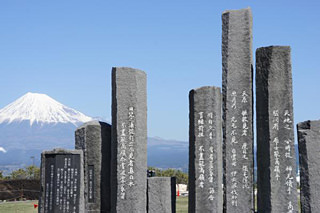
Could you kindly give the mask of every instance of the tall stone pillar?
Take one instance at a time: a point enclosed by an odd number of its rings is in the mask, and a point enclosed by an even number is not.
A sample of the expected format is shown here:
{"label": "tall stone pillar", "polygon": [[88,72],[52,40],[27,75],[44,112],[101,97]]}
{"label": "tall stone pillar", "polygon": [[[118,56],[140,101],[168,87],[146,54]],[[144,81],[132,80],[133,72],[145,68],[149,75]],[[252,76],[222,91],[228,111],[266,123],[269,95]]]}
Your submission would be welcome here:
{"label": "tall stone pillar", "polygon": [[85,194],[86,208],[89,213],[111,212],[111,188],[110,186],[111,170],[110,166],[111,162],[111,125],[103,122],[91,121],[84,124],[78,128],[75,132],[75,148],[83,150],[84,156],[84,176]]}
{"label": "tall stone pillar", "polygon": [[320,196],[320,168],[319,164],[320,160],[320,120],[315,121],[308,121],[302,122],[297,125],[298,137],[299,152],[300,174],[300,187],[301,209],[302,213],[316,212],[320,212],[320,202],[319,204]]}
{"label": "tall stone pillar", "polygon": [[221,92],[219,87],[202,87],[201,88],[190,91],[189,96],[189,149],[189,213],[202,212],[217,212],[221,213],[223,208],[222,172],[222,137]]}
{"label": "tall stone pillar", "polygon": [[224,211],[230,213],[237,212],[253,212],[253,155],[253,91],[252,81],[253,77],[252,68],[252,17],[250,8],[246,9],[225,11],[222,15],[222,53],[223,85],[222,89],[223,95],[223,136],[224,142],[223,146],[224,156],[224,197],[225,195]]}
{"label": "tall stone pillar", "polygon": [[111,150],[112,162],[111,176],[112,198],[112,212],[146,212],[147,204],[146,196],[147,190],[147,105],[146,82],[146,74],[142,71],[130,68],[122,67],[116,67],[112,69],[112,146]]}
{"label": "tall stone pillar", "polygon": [[290,47],[286,46],[271,46],[257,49],[256,54],[256,94],[257,100],[256,104],[257,118],[257,141],[258,193],[258,213],[269,212],[285,212],[287,213],[298,212],[297,199],[296,172],[296,160],[294,142],[293,110],[292,87],[291,59],[290,54]]}

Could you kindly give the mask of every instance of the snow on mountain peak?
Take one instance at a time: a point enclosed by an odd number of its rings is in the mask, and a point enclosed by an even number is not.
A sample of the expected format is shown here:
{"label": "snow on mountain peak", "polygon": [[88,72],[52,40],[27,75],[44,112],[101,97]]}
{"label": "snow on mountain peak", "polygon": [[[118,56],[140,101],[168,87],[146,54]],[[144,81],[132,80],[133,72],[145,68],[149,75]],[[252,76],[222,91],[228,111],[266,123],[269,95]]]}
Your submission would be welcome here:
{"label": "snow on mountain peak", "polygon": [[47,95],[46,94],[32,93],[29,92],[12,103],[0,110],[0,124],[5,122],[10,123],[14,121],[19,121],[17,122],[25,121],[29,121],[31,126],[34,122],[39,123],[71,123],[77,126],[79,123],[83,123],[92,120],[92,118],[85,115],[84,114],[66,106],[58,102]]}

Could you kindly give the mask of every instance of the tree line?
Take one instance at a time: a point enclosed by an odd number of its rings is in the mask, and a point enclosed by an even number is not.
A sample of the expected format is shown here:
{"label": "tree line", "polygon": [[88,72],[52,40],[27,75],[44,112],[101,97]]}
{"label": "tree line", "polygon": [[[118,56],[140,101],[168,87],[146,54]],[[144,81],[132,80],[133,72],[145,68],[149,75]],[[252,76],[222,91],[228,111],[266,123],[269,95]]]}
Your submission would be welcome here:
{"label": "tree line", "polygon": [[172,169],[161,170],[157,168],[153,167],[148,167],[149,172],[150,171],[154,171],[154,176],[159,177],[176,177],[176,183],[179,184],[188,184],[188,174],[181,171],[180,170]]}
{"label": "tree line", "polygon": [[3,171],[0,171],[0,180],[9,180],[26,179],[40,179],[40,168],[36,166],[32,165],[30,166],[25,167],[27,168],[21,168],[17,170],[12,171],[8,176],[4,176]]}
{"label": "tree line", "polygon": [[[30,166],[25,167],[27,168],[21,168],[17,170],[11,172],[8,176],[4,176],[2,171],[0,171],[0,180],[6,180],[27,179],[40,179],[40,168],[36,166],[32,165]],[[163,170],[153,167],[148,167],[148,170],[154,172],[154,176],[161,177],[176,177],[176,183],[179,184],[188,184],[188,174],[185,173],[179,170],[173,169],[169,169]]]}

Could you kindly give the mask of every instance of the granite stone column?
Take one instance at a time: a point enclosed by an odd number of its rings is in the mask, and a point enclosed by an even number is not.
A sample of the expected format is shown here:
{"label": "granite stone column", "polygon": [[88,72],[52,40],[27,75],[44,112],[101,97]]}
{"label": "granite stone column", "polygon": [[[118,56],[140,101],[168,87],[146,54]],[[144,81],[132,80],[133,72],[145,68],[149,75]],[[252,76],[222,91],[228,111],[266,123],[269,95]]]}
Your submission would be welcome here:
{"label": "granite stone column", "polygon": [[147,179],[148,185],[148,191],[147,189],[148,197],[148,213],[157,213],[161,212],[166,213],[175,213],[176,211],[176,178],[174,177],[150,177]]}
{"label": "granite stone column", "polygon": [[246,9],[225,11],[222,15],[222,57],[223,79],[222,87],[223,97],[223,137],[224,141],[223,145],[224,157],[224,211],[230,213],[237,212],[244,212],[248,213],[254,211],[253,198],[253,103],[253,93],[252,52],[252,17],[250,8]]}
{"label": "granite stone column", "polygon": [[271,212],[277,213],[282,212],[290,213],[298,212],[297,199],[296,170],[296,159],[294,143],[293,109],[292,86],[292,81],[290,47],[286,46],[271,46],[257,49],[256,54],[256,94],[257,100],[256,104],[257,118],[257,160],[258,178],[257,182],[258,190],[258,213]]}
{"label": "granite stone column", "polygon": [[82,213],[86,212],[84,203],[84,186],[83,163],[83,154],[82,150],[75,150],[53,149],[55,150],[42,152],[41,157],[41,175],[40,182],[41,186],[39,204],[39,213],[50,213],[77,212]]}
{"label": "granite stone column", "polygon": [[189,92],[189,123],[189,201],[189,213],[202,212],[217,212],[221,213],[223,208],[222,172],[222,133],[221,96],[220,88],[216,87],[202,87]]}
{"label": "granite stone column", "polygon": [[75,132],[75,148],[83,150],[84,154],[84,176],[85,194],[86,208],[88,212],[96,213],[105,212],[111,212],[111,189],[110,185],[111,171],[111,125],[103,122],[95,121],[91,121],[84,124],[78,128]]}
{"label": "granite stone column", "polygon": [[299,152],[300,174],[300,189],[301,211],[303,213],[316,212],[320,212],[320,164],[319,166],[320,158],[320,119],[315,121],[308,121],[302,122],[297,125],[298,137]]}
{"label": "granite stone column", "polygon": [[146,196],[147,192],[147,123],[146,74],[142,71],[135,69],[123,67],[116,67],[112,69],[112,142],[111,146],[112,166],[111,172],[112,202],[112,212],[137,212],[141,213],[146,212],[147,204]]}

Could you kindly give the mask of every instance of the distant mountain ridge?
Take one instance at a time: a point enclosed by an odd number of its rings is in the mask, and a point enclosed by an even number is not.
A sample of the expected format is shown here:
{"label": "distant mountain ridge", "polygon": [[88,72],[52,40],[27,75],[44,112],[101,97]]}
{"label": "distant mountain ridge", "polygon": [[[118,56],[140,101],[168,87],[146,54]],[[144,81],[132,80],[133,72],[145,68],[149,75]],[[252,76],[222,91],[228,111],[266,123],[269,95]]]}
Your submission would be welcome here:
{"label": "distant mountain ridge", "polygon": [[148,165],[164,169],[168,168],[172,168],[179,169],[185,172],[189,171],[188,170],[189,148],[189,144],[187,141],[183,141],[163,139],[158,137],[148,137]]}
{"label": "distant mountain ridge", "polygon": [[[57,147],[69,149],[74,149],[74,132],[78,126],[91,120],[101,120],[101,118],[92,118],[74,109],[68,107],[58,102],[45,94],[32,93],[28,93],[0,110],[0,170],[7,169],[13,169],[23,167],[32,163],[31,157],[35,157],[35,163],[39,165],[40,161],[40,153],[44,150],[50,150]],[[160,168],[178,168],[186,171],[188,166],[188,142],[169,140],[158,138],[148,138],[148,165]]]}

